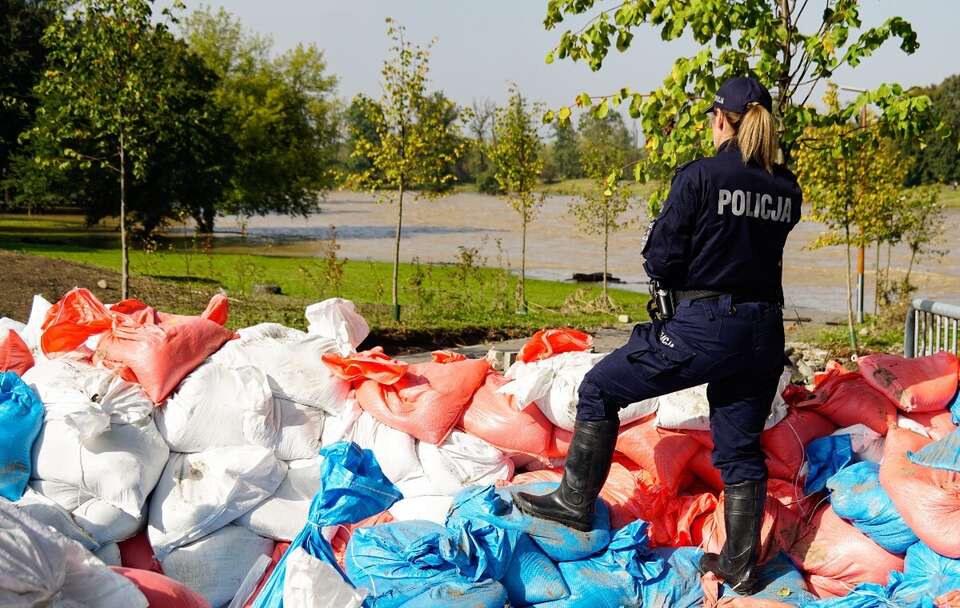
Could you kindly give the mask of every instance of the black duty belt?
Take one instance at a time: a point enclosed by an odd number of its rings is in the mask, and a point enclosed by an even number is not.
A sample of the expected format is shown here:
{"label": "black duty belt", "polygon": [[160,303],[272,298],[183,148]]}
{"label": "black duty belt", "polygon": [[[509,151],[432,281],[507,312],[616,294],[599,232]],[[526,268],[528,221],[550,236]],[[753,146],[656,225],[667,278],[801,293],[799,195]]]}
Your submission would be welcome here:
{"label": "black duty belt", "polygon": [[750,294],[738,294],[727,292],[708,290],[676,290],[674,293],[676,302],[693,301],[712,298],[717,298],[726,295],[730,295],[734,303],[755,302],[760,302],[779,303],[779,298],[773,298],[764,295]]}

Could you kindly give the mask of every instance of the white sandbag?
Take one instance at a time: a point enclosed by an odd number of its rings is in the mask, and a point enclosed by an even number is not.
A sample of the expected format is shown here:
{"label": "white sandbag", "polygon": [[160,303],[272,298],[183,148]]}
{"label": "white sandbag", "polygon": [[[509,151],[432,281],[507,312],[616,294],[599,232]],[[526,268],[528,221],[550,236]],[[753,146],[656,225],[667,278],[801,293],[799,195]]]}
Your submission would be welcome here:
{"label": "white sandbag", "polygon": [[305,311],[305,316],[309,324],[307,334],[316,335],[334,341],[334,351],[344,356],[354,352],[359,345],[369,334],[369,327],[365,319],[358,313],[352,301],[340,298],[332,298],[309,305]]}
{"label": "white sandbag", "polygon": [[147,608],[147,601],[137,588],[125,578],[115,573],[77,542],[63,536],[28,515],[9,502],[0,500],[0,606],[7,608],[32,608],[40,606],[62,608]]}
{"label": "white sandbag", "polygon": [[204,452],[191,454],[172,454],[151,497],[148,521],[148,536],[157,557],[161,559],[177,547],[191,543],[227,525],[274,493],[282,481],[286,471],[286,465],[276,459],[272,450],[256,446],[234,446],[212,449]]}
{"label": "white sandbag", "polygon": [[40,523],[52,528],[64,536],[78,542],[88,550],[95,551],[99,548],[100,544],[91,537],[74,519],[70,512],[50,498],[45,496],[33,488],[28,486],[23,496],[15,503],[19,510],[31,517]]}
{"label": "white sandbag", "polygon": [[311,336],[301,331],[273,323],[264,323],[239,330],[240,338],[229,342],[211,356],[210,360],[234,368],[247,365],[257,367],[266,375],[275,398],[321,409],[330,414],[337,414],[342,410],[346,396],[350,388],[349,383],[334,376],[321,359],[323,353],[332,352],[337,348],[334,342],[320,336]]}
{"label": "white sandbag", "polygon": [[277,457],[282,460],[294,460],[312,458],[316,456],[321,446],[321,438],[325,428],[327,416],[323,410],[281,399],[275,399],[280,418],[280,426],[275,449]]}
{"label": "white sandbag", "polygon": [[405,498],[393,504],[389,509],[391,516],[397,521],[423,520],[431,521],[445,527],[446,519],[453,502],[453,495],[440,495],[438,496],[423,496],[411,498]]}
{"label": "white sandbag", "polygon": [[329,564],[314,557],[298,546],[287,558],[283,588],[283,607],[288,608],[361,608],[366,594],[355,589]]}
{"label": "white sandbag", "polygon": [[8,317],[2,317],[0,320],[0,332],[5,332],[5,330],[11,329],[22,338],[26,327],[24,323],[17,321]]}
{"label": "white sandbag", "polygon": [[[518,361],[507,370],[506,377],[512,381],[501,387],[498,392],[516,396],[518,407],[524,407],[535,401],[547,419],[557,426],[569,431],[573,430],[576,417],[576,407],[579,399],[578,390],[584,376],[606,354],[578,351],[564,353],[539,361],[527,363]],[[619,411],[621,424],[627,424],[653,413],[659,405],[656,398],[631,404]]]}
{"label": "white sandbag", "polygon": [[41,495],[53,501],[70,513],[73,520],[97,545],[102,545],[125,540],[135,535],[142,529],[146,519],[143,512],[133,515],[125,512],[109,503],[71,485],[53,481],[31,480],[30,487]]}
{"label": "white sandbag", "polygon": [[225,606],[229,604],[238,590],[246,574],[261,556],[270,556],[274,546],[274,541],[263,538],[240,526],[228,525],[190,544],[177,548],[159,560],[166,575],[192,589],[205,598],[213,608]]}
{"label": "white sandbag", "polygon": [[199,452],[210,448],[243,445],[256,445],[273,449],[278,441],[281,418],[266,377],[259,369],[248,365],[235,368],[208,362],[199,366],[182,381],[176,390],[156,412],[155,419],[159,431],[172,451],[183,453]]}
{"label": "white sandbag", "polygon": [[317,458],[287,462],[288,468],[283,481],[274,494],[238,518],[236,522],[261,536],[280,541],[292,541],[307,522],[309,510],[312,500],[319,488],[320,480],[320,465]]}
{"label": "white sandbag", "polygon": [[[416,440],[406,433],[382,423],[368,413],[361,411],[353,423],[344,433],[340,440],[352,441],[362,448],[371,450],[386,478],[390,480],[404,496],[409,497],[432,493],[432,484],[424,471],[417,454]],[[352,403],[348,407],[353,408],[358,406]]]}
{"label": "white sandbag", "polygon": [[122,562],[120,550],[117,543],[111,543],[103,546],[93,554],[106,565],[119,567],[122,566]]}
{"label": "white sandbag", "polygon": [[851,440],[851,449],[858,460],[872,462],[878,464],[882,461],[885,441],[885,438],[875,431],[863,424],[860,423],[836,430],[832,435],[849,435]]}
{"label": "white sandbag", "polygon": [[[668,429],[681,430],[701,430],[705,431],[710,429],[709,414],[709,402],[707,396],[707,385],[703,384],[659,397],[659,407],[657,411],[657,426]],[[771,411],[765,423],[765,429],[771,428],[787,417],[788,407],[782,396],[783,390],[790,384],[791,374],[790,370],[784,370],[780,378],[776,393],[771,406]]]}
{"label": "white sandbag", "polygon": [[514,467],[513,461],[499,450],[480,438],[458,431],[453,431],[441,445],[437,446],[424,442],[417,442],[417,454],[436,495],[453,495],[469,485],[486,485],[512,479]]}
{"label": "white sandbag", "polygon": [[40,343],[40,339],[42,332],[42,326],[47,313],[53,305],[40,295],[35,295],[32,301],[30,313],[24,329],[21,333],[21,336],[24,341],[32,350],[36,359],[44,359],[46,358],[42,351]]}
{"label": "white sandbag", "polygon": [[153,405],[139,385],[125,381],[113,372],[72,361],[58,359],[40,361],[24,375],[24,379],[37,393],[46,406],[45,424],[33,447],[33,478],[73,486],[77,494],[87,494],[100,499],[133,516],[138,517],[166,462],[169,452],[152,419]]}

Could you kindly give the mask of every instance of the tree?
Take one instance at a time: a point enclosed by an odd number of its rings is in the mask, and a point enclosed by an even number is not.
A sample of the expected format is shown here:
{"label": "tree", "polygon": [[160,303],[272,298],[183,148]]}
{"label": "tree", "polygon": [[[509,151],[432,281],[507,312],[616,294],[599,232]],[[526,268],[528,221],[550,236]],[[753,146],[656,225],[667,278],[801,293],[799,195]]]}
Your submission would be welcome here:
{"label": "tree", "polygon": [[551,147],[552,160],[560,177],[564,179],[574,179],[584,176],[581,166],[580,151],[579,147],[580,141],[579,134],[569,121],[562,123],[557,122],[553,124],[553,130],[554,140]]}
{"label": "tree", "polygon": [[939,200],[940,192],[938,185],[910,188],[905,191],[900,207],[903,211],[903,240],[910,249],[911,255],[907,271],[903,281],[904,292],[909,294],[911,272],[916,261],[926,255],[945,255],[947,252],[933,248],[941,239],[945,231],[945,216],[943,203]]}
{"label": "tree", "polygon": [[949,137],[944,137],[942,133],[928,133],[920,139],[915,138],[905,139],[902,144],[913,161],[907,180],[910,185],[933,183],[960,183],[960,75],[952,75],[937,85],[920,89],[915,93],[928,95],[931,100],[933,113],[939,117],[950,131]]}
{"label": "tree", "polygon": [[491,99],[485,99],[481,101],[474,99],[468,115],[467,125],[468,131],[472,137],[474,147],[478,155],[478,165],[476,173],[479,174],[487,170],[486,146],[488,132],[492,135],[495,129],[495,121],[496,105]]}
{"label": "tree", "polygon": [[[347,151],[347,157],[344,163],[344,168],[347,174],[359,174],[374,171],[373,161],[368,157],[354,153],[358,148],[358,141],[365,141],[379,146],[379,136],[377,132],[377,124],[382,121],[382,110],[376,101],[359,92],[351,101],[344,114],[345,128],[345,147]],[[377,116],[373,120],[371,116]]]}
{"label": "tree", "polygon": [[[164,23],[152,23],[152,4],[146,0],[81,0],[53,21],[43,36],[48,58],[47,71],[34,90],[39,98],[57,98],[61,102],[51,107],[57,114],[47,115],[43,106],[31,135],[51,142],[54,154],[40,160],[43,164],[67,168],[72,165],[84,168],[96,166],[110,171],[118,178],[121,249],[121,296],[126,299],[129,289],[129,270],[127,212],[128,179],[143,176],[152,151],[149,144],[162,124],[191,118],[173,116],[169,110],[177,88],[169,72],[157,67],[163,64],[163,41],[173,38]],[[82,144],[84,151],[70,146],[74,143]]]}
{"label": "tree", "polygon": [[577,221],[580,228],[584,233],[602,236],[603,247],[603,277],[601,303],[602,308],[609,310],[614,306],[608,294],[608,251],[610,234],[628,227],[632,224],[621,219],[631,206],[629,194],[619,183],[630,151],[630,136],[617,112],[604,119],[597,119],[586,113],[581,118],[581,160],[583,172],[592,181],[592,189],[589,195],[571,203],[570,211]]}
{"label": "tree", "polygon": [[56,15],[53,3],[34,0],[0,0],[0,181],[6,181],[4,202],[9,203],[12,184],[6,180],[10,172],[14,157],[20,149],[18,138],[30,125],[37,103],[33,89],[42,72],[46,57],[46,51],[41,41],[44,30]]}
{"label": "tree", "polygon": [[[874,104],[881,111],[881,126],[885,131],[913,138],[933,124],[929,97],[908,95],[897,85],[883,85],[859,95],[853,104],[826,113],[806,103],[819,84],[846,67],[854,68],[888,40],[898,39],[902,50],[910,55],[918,48],[917,37],[908,21],[894,16],[879,26],[862,29],[858,0],[829,0],[819,19],[805,14],[808,2],[754,0],[732,3],[722,0],[626,0],[610,10],[600,10],[581,29],[563,31],[556,47],[545,57],[548,64],[556,58],[587,62],[593,70],[599,70],[612,46],[622,53],[629,48],[637,29],[647,25],[657,28],[665,41],[690,36],[701,48],[695,56],[678,58],[661,86],[650,93],[623,88],[611,95],[592,96],[584,92],[576,97],[576,106],[590,108],[602,119],[612,107],[627,102],[631,117],[642,119],[647,155],[636,164],[634,174],[639,181],[658,179],[662,185],[649,199],[654,210],[665,197],[675,166],[712,152],[712,143],[705,119],[698,118],[707,110],[721,81],[733,75],[752,75],[774,92],[776,111],[782,122],[781,142],[788,161],[796,151],[806,128],[845,125],[867,104]],[[544,27],[555,28],[567,18],[593,12],[597,0],[549,0]],[[570,107],[546,114],[547,119],[569,120]]]}
{"label": "tree", "polygon": [[[814,248],[838,243],[845,245],[847,261],[846,277],[848,324],[851,346],[856,353],[852,293],[851,246],[860,247],[893,239],[900,230],[895,219],[894,207],[897,203],[906,171],[904,162],[893,142],[885,137],[875,121],[858,128],[842,125],[808,128],[804,135],[812,142],[800,148],[796,157],[797,173],[806,198],[810,203],[812,219],[825,223],[829,230],[814,242]],[[827,108],[838,112],[837,88],[830,86],[825,99]]]}
{"label": "tree", "polygon": [[544,196],[533,193],[542,168],[541,143],[533,114],[538,108],[532,108],[514,85],[507,105],[497,112],[496,143],[491,150],[491,159],[495,169],[495,177],[506,194],[508,203],[520,215],[522,232],[521,251],[521,273],[518,297],[518,311],[524,315],[527,310],[525,287],[525,263],[527,227],[543,203]]}
{"label": "tree", "polygon": [[[392,279],[393,319],[400,320],[399,288],[399,260],[402,229],[404,195],[414,186],[421,187],[420,196],[433,196],[456,178],[449,169],[463,149],[449,146],[451,124],[447,122],[453,103],[443,97],[430,96],[426,90],[429,67],[429,48],[415,46],[405,39],[405,28],[387,18],[388,33],[393,45],[382,70],[384,94],[377,105],[365,104],[371,111],[366,118],[375,125],[376,138],[370,138],[363,132],[351,131],[350,135],[356,145],[353,155],[370,160],[371,169],[350,176],[346,183],[350,186],[395,192],[397,214]],[[394,197],[387,193],[386,201]]]}
{"label": "tree", "polygon": [[[208,10],[195,11],[185,21],[181,30],[189,45],[220,78],[213,96],[224,115],[226,128],[236,148],[235,167],[224,196],[216,202],[216,211],[246,217],[274,212],[293,215],[306,215],[316,210],[316,194],[334,186],[339,127],[333,95],[337,79],[327,74],[323,52],[313,45],[300,45],[276,58],[272,57],[272,42],[267,38],[246,32],[238,21],[221,8],[215,15]],[[212,230],[212,215],[208,214],[209,222],[203,221],[202,230]]]}

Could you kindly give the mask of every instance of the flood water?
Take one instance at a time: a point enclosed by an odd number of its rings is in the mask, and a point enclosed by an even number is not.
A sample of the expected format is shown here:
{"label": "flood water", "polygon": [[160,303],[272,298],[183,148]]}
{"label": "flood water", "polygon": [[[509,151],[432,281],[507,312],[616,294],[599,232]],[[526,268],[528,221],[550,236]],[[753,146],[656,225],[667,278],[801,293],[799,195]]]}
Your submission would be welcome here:
{"label": "flood water", "polygon": [[[280,255],[320,255],[334,225],[340,249],[339,255],[350,259],[391,261],[397,207],[379,202],[369,194],[334,192],[320,206],[322,211],[307,218],[272,216],[250,218],[247,239],[236,238],[240,227],[235,217],[219,219],[217,250],[250,252],[252,247],[261,253]],[[471,193],[462,193],[436,200],[405,201],[401,259],[406,262],[418,257],[421,262],[451,262],[457,257],[458,247],[476,248],[489,265],[519,269],[521,244],[519,217],[501,198]],[[581,233],[567,210],[572,197],[550,195],[527,231],[527,273],[530,277],[565,280],[575,272],[599,272],[602,268],[602,239]],[[846,310],[845,251],[841,246],[812,250],[808,247],[823,230],[822,225],[804,220],[791,234],[784,257],[784,287],[788,306],[838,313]],[[634,225],[611,236],[608,271],[624,281],[623,288],[646,291],[646,278],[641,265],[640,253],[646,222],[642,208],[633,214]],[[942,258],[922,260],[914,267],[913,282],[920,287],[918,295],[960,303],[960,266],[950,253]],[[872,310],[874,249],[867,252],[866,309]],[[896,272],[906,271],[910,252],[903,246],[894,249],[891,268]],[[951,231],[940,249],[959,250],[960,242],[957,231]],[[960,208],[947,211],[948,226],[960,225]],[[887,260],[884,247],[882,261]]]}

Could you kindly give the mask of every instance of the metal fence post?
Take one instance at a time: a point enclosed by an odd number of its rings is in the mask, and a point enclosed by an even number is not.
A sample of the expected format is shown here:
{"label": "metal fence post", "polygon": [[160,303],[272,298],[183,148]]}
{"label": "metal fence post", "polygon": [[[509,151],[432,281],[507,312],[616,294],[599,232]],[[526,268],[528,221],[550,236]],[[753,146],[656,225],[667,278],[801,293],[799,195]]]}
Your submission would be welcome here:
{"label": "metal fence post", "polygon": [[913,358],[915,355],[915,310],[912,305],[911,305],[907,312],[904,329],[904,339],[903,346],[904,356],[908,358]]}

